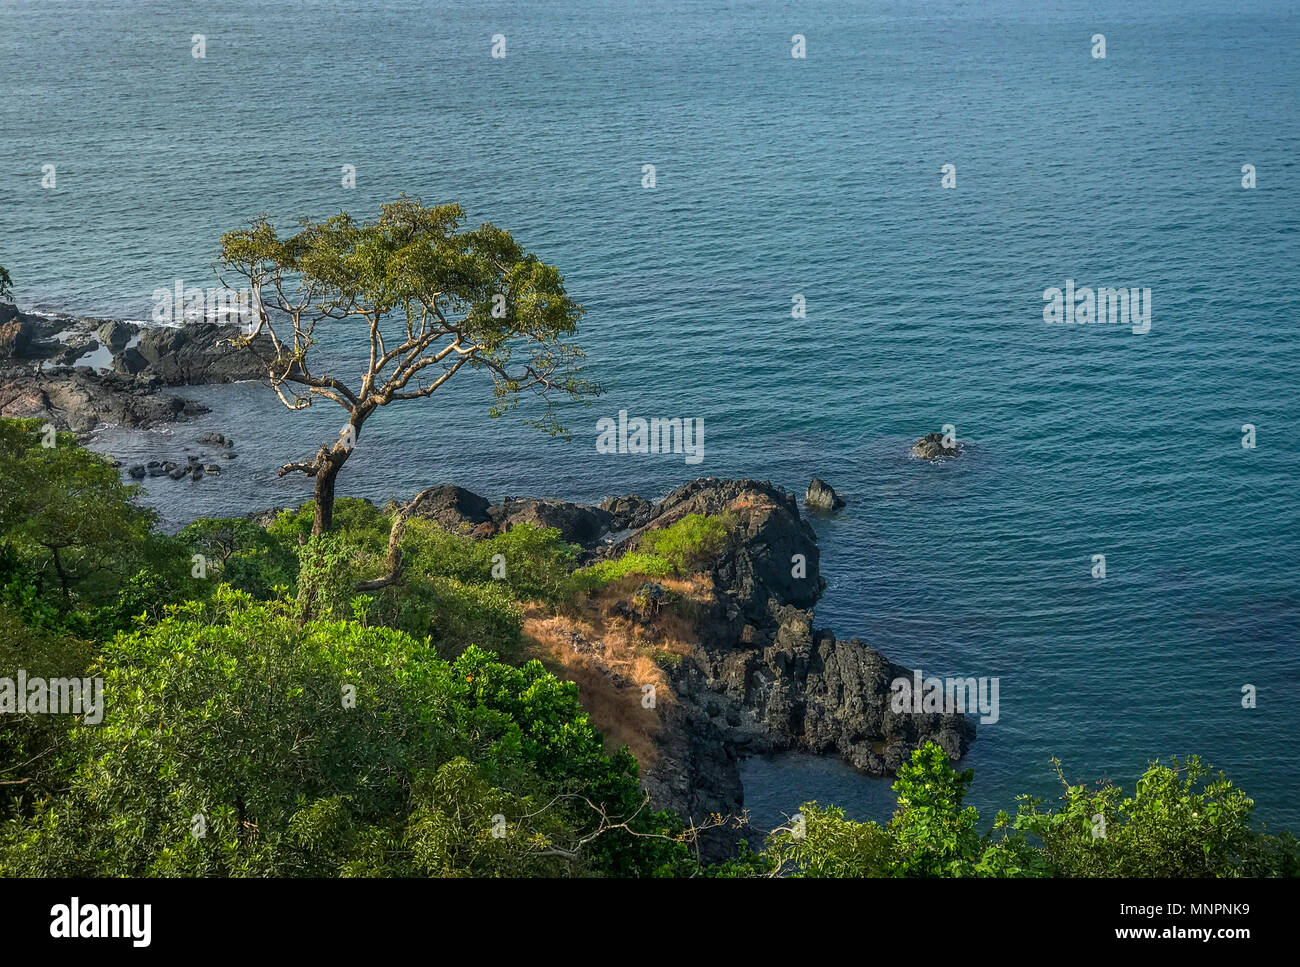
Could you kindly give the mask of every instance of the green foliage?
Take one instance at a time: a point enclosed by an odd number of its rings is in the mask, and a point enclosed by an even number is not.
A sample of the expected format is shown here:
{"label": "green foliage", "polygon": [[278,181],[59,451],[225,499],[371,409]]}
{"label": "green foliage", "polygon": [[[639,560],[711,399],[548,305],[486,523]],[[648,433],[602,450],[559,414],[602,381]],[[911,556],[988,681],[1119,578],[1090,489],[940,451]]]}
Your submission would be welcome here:
{"label": "green foliage", "polygon": [[889,834],[876,823],[861,823],[845,820],[843,810],[834,807],[822,808],[814,801],[802,805],[791,824],[769,834],[765,854],[775,869],[784,870],[790,876],[849,878],[889,876],[892,866],[894,843]]}
{"label": "green foliage", "polygon": [[932,742],[913,753],[912,762],[900,769],[893,787],[898,796],[898,808],[889,825],[898,849],[900,876],[930,876],[961,875],[979,850],[978,813],[974,807],[962,807],[964,796],[973,778],[973,771],[955,772],[944,750]]}
{"label": "green foliage", "polygon": [[569,586],[576,592],[590,592],[633,574],[653,579],[689,573],[703,563],[713,559],[723,550],[730,538],[734,522],[727,516],[712,516],[690,514],[666,528],[646,532],[640,539],[638,548],[626,552],[618,558],[602,560],[573,573]]}
{"label": "green foliage", "polygon": [[410,578],[401,584],[366,597],[363,610],[358,613],[359,620],[397,628],[417,637],[426,637],[443,658],[454,658],[471,646],[494,652],[508,660],[515,659],[521,646],[522,610],[508,588],[496,583],[465,583],[454,578]]}
{"label": "green foliage", "polygon": [[529,523],[518,524],[507,531],[482,540],[448,532],[429,520],[413,519],[408,522],[401,549],[408,562],[408,571],[428,578],[451,578],[466,584],[490,583],[506,588],[516,600],[560,601],[567,592],[578,549],[562,540],[558,529],[538,527]]}
{"label": "green foliage", "polygon": [[[381,555],[386,550],[390,523],[383,513],[368,500],[339,496],[334,503],[332,531],[351,544]],[[295,546],[311,537],[315,505],[309,500],[296,510],[282,511],[266,529],[268,536],[288,546]]]}
{"label": "green foliage", "polygon": [[136,615],[156,616],[165,603],[178,601],[195,591],[189,577],[190,567],[183,543],[152,532],[155,514],[135,504],[138,488],[122,484],[117,471],[104,457],[77,446],[71,433],[49,434],[40,420],[0,420],[0,600],[32,625],[97,640],[129,626]]}
{"label": "green foliage", "polygon": [[300,620],[325,619],[343,619],[353,614],[354,584],[357,571],[355,551],[338,532],[331,532],[312,537],[298,549],[298,593],[297,600]]}
{"label": "green foliage", "polygon": [[[364,420],[374,408],[398,399],[422,398],[463,365],[492,380],[495,402],[489,415],[496,416],[514,407],[523,391],[536,391],[545,413],[530,421],[554,433],[564,432],[554,418],[558,398],[582,396],[597,389],[578,375],[585,355],[571,339],[584,310],[566,294],[560,271],[524,250],[509,232],[488,223],[463,229],[464,210],[456,204],[429,206],[403,195],[398,201],[382,205],[377,218],[362,221],[345,212],[321,221],[299,220],[297,233],[282,236],[265,217],[221,237],[221,265],[259,287],[273,310],[296,305],[297,332],[282,337],[290,355],[306,360],[316,324],[352,323],[358,340],[369,343],[375,361],[354,394],[339,394],[332,386],[301,389],[303,399],[330,398]],[[418,375],[442,361],[437,352],[454,340],[458,352],[451,362],[427,372],[439,378],[425,386]]]}
{"label": "green foliage", "polygon": [[[181,530],[178,537],[192,552],[203,555],[206,562],[207,580],[226,584],[264,600],[274,598],[278,588],[290,588],[296,585],[298,561],[290,542],[273,536],[268,530],[245,518],[199,518]],[[310,520],[306,531],[310,534]]]}
{"label": "green foliage", "polygon": [[[118,636],[105,647],[97,665],[106,678],[104,725],[73,728],[60,761],[68,776],[66,789],[43,800],[34,816],[9,821],[0,844],[0,873],[11,875],[256,875],[516,875],[558,873],[652,873],[674,867],[685,858],[666,817],[641,814],[635,762],[625,752],[607,757],[570,684],[558,681],[535,662],[515,669],[474,648],[450,665],[402,632],[344,622],[297,622],[286,606],[261,604],[224,587],[209,601],[186,606],[150,628]],[[613,825],[626,820],[650,835],[638,838]]]}
{"label": "green foliage", "polygon": [[[53,768],[67,729],[72,724],[70,715],[8,712],[0,716],[0,808],[18,809],[18,799],[33,799],[51,793],[57,781],[57,771]],[[79,678],[84,676],[91,659],[91,646],[87,642],[25,625],[17,615],[0,606],[0,678],[16,681],[21,669],[29,678]]]}
{"label": "green foliage", "polygon": [[847,821],[842,810],[813,802],[802,805],[798,821],[770,835],[764,854],[786,875],[818,877],[1016,877],[1046,875],[1045,863],[1019,832],[1006,830],[1007,817],[1000,813],[992,831],[982,837],[977,831],[978,811],[962,804],[973,775],[971,771],[956,772],[938,744],[928,743],[913,753],[910,763],[899,770],[894,789],[898,797],[894,815],[887,825]]}
{"label": "green foliage", "polygon": [[1169,766],[1153,763],[1138,781],[1132,796],[1108,781],[1094,788],[1067,783],[1058,762],[1054,762],[1064,791],[1059,809],[1043,811],[1039,800],[1023,796],[1015,825],[1041,840],[1043,854],[1055,875],[1095,877],[1222,877],[1295,874],[1297,857],[1294,838],[1262,836],[1249,827],[1254,803],[1221,772],[1214,774],[1197,756],[1172,760]]}
{"label": "green foliage", "polygon": [[580,590],[594,590],[633,574],[651,578],[667,577],[676,573],[672,564],[662,557],[638,551],[628,551],[619,558],[602,560],[575,573],[574,578],[575,586]]}
{"label": "green foliage", "polygon": [[734,525],[730,517],[690,514],[666,528],[650,531],[641,536],[640,549],[664,559],[679,572],[687,572],[700,563],[716,557],[723,549],[729,540]]}

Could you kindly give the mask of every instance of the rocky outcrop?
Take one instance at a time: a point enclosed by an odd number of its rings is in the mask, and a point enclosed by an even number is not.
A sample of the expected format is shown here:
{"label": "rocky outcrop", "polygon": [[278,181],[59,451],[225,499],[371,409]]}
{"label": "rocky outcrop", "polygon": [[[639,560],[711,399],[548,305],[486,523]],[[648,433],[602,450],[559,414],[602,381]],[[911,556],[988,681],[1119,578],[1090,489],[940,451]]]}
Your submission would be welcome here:
{"label": "rocky outcrop", "polygon": [[[739,815],[744,803],[738,763],[743,756],[795,750],[841,757],[868,775],[893,774],[925,741],[936,740],[954,760],[965,753],[975,734],[974,721],[958,714],[893,712],[890,683],[913,674],[858,639],[839,640],[830,630],[815,629],[813,607],[824,586],[815,534],[801,515],[793,495],[764,481],[706,479],[683,485],[652,507],[649,522],[605,553],[613,556],[635,545],[649,531],[669,526],[692,512],[725,517],[731,524],[732,541],[705,567],[714,593],[693,615],[694,638],[687,654],[665,668],[673,699],[661,705],[663,720],[655,762],[643,772],[643,783],[656,802],[701,822],[710,814]],[[643,623],[650,639],[662,607],[663,593],[643,583],[617,611]],[[714,831],[702,845],[706,856],[724,856],[734,847],[735,832]]]}
{"label": "rocky outcrop", "polygon": [[845,506],[845,501],[827,484],[819,478],[813,477],[804,495],[804,504],[807,509],[825,513],[831,512]]}
{"label": "rocky outcrop", "polygon": [[238,327],[206,323],[191,323],[181,327],[151,327],[144,331],[137,346],[114,358],[114,369],[132,375],[155,376],[167,385],[222,383],[266,378],[266,365],[262,358],[272,356],[269,338],[250,348],[234,349],[229,341],[241,333]]}
{"label": "rocky outcrop", "polygon": [[86,367],[38,372],[26,365],[19,369],[0,369],[0,416],[15,418],[38,418],[81,435],[88,434],[103,422],[133,428],[182,420],[206,412],[206,408],[194,402],[163,392],[156,382],[96,371]]}
{"label": "rocky outcrop", "polygon": [[930,460],[957,456],[960,452],[957,446],[949,447],[945,445],[945,435],[936,432],[932,432],[920,438],[912,448],[912,454],[919,458]]}
{"label": "rocky outcrop", "polygon": [[413,516],[433,520],[446,529],[455,532],[470,530],[490,521],[488,500],[463,488],[452,485],[445,485],[437,488],[413,511]]}
{"label": "rocky outcrop", "polygon": [[[254,351],[233,349],[229,340],[240,333],[238,327],[195,322],[184,327],[145,327],[116,320],[25,314],[8,304],[0,304],[0,416],[35,417],[84,435],[103,423],[133,428],[180,421],[208,411],[200,405],[165,391],[167,386],[255,379],[264,375],[263,365]],[[100,369],[78,364],[87,358],[97,359]],[[254,348],[267,354],[269,341]]]}
{"label": "rocky outcrop", "polygon": [[10,306],[0,304],[0,358],[20,358],[28,351],[33,335],[33,327]]}
{"label": "rocky outcrop", "polygon": [[587,548],[593,547],[610,528],[611,514],[597,507],[558,500],[506,497],[503,501],[488,508],[487,514],[498,530],[505,531],[518,524],[526,522],[537,526],[558,529],[563,540]]}
{"label": "rocky outcrop", "polygon": [[819,572],[820,554],[813,529],[800,516],[794,496],[767,481],[703,478],[678,487],[653,506],[649,522],[622,542],[603,551],[605,556],[616,555],[639,541],[646,531],[667,528],[689,515],[726,516],[731,524],[732,540],[712,569],[716,584],[728,591],[728,620],[737,634],[745,621],[760,624],[770,621],[768,602],[772,600],[809,608],[819,599],[825,583]]}
{"label": "rocky outcrop", "polygon": [[110,320],[105,322],[96,329],[96,334],[101,342],[114,354],[121,353],[139,330],[138,325],[114,320]]}
{"label": "rocky outcrop", "polygon": [[648,522],[653,511],[653,503],[635,495],[608,498],[597,506],[610,515],[610,530],[621,531],[643,527]]}

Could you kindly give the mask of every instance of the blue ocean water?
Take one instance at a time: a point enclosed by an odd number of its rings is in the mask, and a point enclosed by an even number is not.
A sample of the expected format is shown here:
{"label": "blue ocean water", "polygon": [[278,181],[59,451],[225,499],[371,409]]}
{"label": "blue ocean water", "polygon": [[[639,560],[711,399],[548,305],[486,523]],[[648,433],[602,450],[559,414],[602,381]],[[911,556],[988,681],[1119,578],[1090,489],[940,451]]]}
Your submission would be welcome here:
{"label": "blue ocean water", "polygon": [[[573,442],[543,438],[510,416],[484,427],[485,388],[464,384],[426,404],[393,407],[369,423],[340,489],[377,498],[451,480],[490,496],[543,493],[586,501],[633,491],[652,497],[700,474],[762,477],[799,491],[817,473],[850,501],[839,517],[816,521],[828,584],[818,621],[929,674],[1000,677],[1000,721],[983,727],[968,759],[981,811],[1012,807],[1017,792],[1054,796],[1053,755],[1072,779],[1132,779],[1153,758],[1199,752],[1248,789],[1269,825],[1300,827],[1300,782],[1290,745],[1300,723],[1300,542],[1296,293],[1300,20],[1295,3],[1272,0],[864,2],[377,2],[0,2],[0,253],[23,307],[147,319],[156,286],[211,285],[219,235],[263,211],[278,220],[371,210],[402,192],[465,205],[470,220],[500,223],[561,271],[587,311],[583,340],[606,395],[569,416]],[[220,482],[151,482],[150,498],[170,522],[302,500],[304,481],[273,476],[341,425],[337,412],[282,413],[265,389],[203,388],[209,421],[142,438],[107,429],[98,444],[126,456],[189,443],[209,426],[234,434],[241,457]],[[833,796],[859,816],[889,810],[879,785],[777,760],[746,770],[766,813]],[[1065,283],[1151,288],[1152,330],[1044,324],[1042,292]],[[703,419],[706,460],[596,453],[595,420],[618,414]],[[948,422],[967,444],[960,460],[931,465],[908,458],[910,441]],[[792,34],[807,36],[807,59],[790,57]],[[1107,578],[1091,578],[1092,554],[1106,554]],[[956,165],[957,188],[940,188],[942,165]],[[1244,684],[1258,688],[1258,708],[1240,707]],[[1242,165],[1255,165],[1259,187],[1242,189]],[[1091,57],[1092,34],[1106,35],[1107,58]],[[1244,423],[1257,426],[1258,447],[1240,446]],[[794,294],[807,298],[807,319],[790,317]],[[642,165],[656,165],[657,187],[642,188]],[[489,56],[496,33],[507,36],[507,57]],[[356,189],[340,186],[345,164],[356,165]],[[206,58],[191,56],[192,35],[204,34]],[[55,165],[56,187],[40,187],[45,164]]]}

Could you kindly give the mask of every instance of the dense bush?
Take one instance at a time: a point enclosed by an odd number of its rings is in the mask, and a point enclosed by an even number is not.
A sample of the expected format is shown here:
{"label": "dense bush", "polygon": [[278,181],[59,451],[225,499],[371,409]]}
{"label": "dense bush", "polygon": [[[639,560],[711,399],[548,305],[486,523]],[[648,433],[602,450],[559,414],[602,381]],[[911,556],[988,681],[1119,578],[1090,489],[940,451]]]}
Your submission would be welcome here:
{"label": "dense bush", "polygon": [[608,757],[577,700],[576,687],[548,675],[536,661],[515,669],[474,648],[449,665],[407,634],[348,622],[312,622],[300,627],[288,606],[258,604],[242,593],[222,588],[210,602],[188,605],[150,628],[118,636],[104,648],[96,667],[106,677],[104,725],[74,727],[60,756],[67,789],[47,798],[30,819],[9,821],[0,848],[0,870],[11,875],[505,875],[571,873],[649,874],[681,862],[686,854],[668,837],[670,817],[642,813],[637,820],[646,837],[601,827],[598,809],[613,819],[631,818],[641,804],[634,761],[625,752]]}
{"label": "dense bush", "polygon": [[717,556],[729,542],[733,524],[730,518],[690,514],[664,529],[648,531],[641,536],[638,547],[618,557],[599,561],[574,573],[570,585],[575,591],[593,591],[633,574],[648,578],[659,578],[688,573]]}
{"label": "dense bush", "polygon": [[129,625],[135,616],[157,617],[165,604],[206,592],[190,578],[190,564],[182,542],[152,532],[156,515],[136,504],[138,488],[122,484],[117,470],[103,457],[77,446],[71,434],[53,432],[37,420],[0,420],[0,601],[31,625],[98,641]]}
{"label": "dense bush", "polygon": [[[13,711],[0,715],[0,809],[9,812],[19,809],[20,800],[31,800],[53,792],[57,782],[57,753],[73,723],[71,715],[30,713]],[[93,653],[89,643],[40,628],[29,627],[12,611],[0,606],[0,678],[16,682],[21,670],[30,678],[79,678],[85,675]]]}
{"label": "dense bush", "polygon": [[887,825],[847,821],[842,811],[805,802],[795,823],[770,835],[762,857],[769,866],[752,863],[740,873],[777,872],[797,876],[854,877],[1021,877],[1066,876],[1119,877],[1187,877],[1296,876],[1298,854],[1293,836],[1274,837],[1252,829],[1248,821],[1254,804],[1220,774],[1214,777],[1195,756],[1168,766],[1152,763],[1128,799],[1120,788],[1107,782],[1094,790],[1066,784],[1063,807],[1043,811],[1040,801],[1024,797],[1016,819],[999,812],[989,833],[978,834],[976,809],[962,805],[972,771],[956,772],[939,746],[930,743],[915,752],[894,783],[899,805]]}

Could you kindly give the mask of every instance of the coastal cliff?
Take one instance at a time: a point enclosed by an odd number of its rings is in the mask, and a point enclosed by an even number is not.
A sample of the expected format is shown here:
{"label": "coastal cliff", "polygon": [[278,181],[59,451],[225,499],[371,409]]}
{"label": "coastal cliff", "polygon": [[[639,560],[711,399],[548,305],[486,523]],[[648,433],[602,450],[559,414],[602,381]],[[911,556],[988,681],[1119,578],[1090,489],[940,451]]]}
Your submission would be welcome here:
{"label": "coastal cliff", "polygon": [[[858,639],[838,639],[832,631],[815,627],[814,607],[824,588],[816,536],[790,493],[765,481],[705,478],[683,484],[655,503],[634,495],[613,498],[593,507],[557,501],[508,500],[496,506],[460,488],[446,487],[423,513],[447,527],[485,535],[522,520],[558,527],[592,559],[611,561],[639,548],[650,536],[695,514],[726,520],[730,539],[690,577],[654,580],[631,576],[571,614],[535,613],[524,626],[539,658],[579,685],[585,707],[613,744],[629,744],[641,763],[643,784],[655,804],[705,824],[710,816],[737,817],[745,810],[739,763],[744,756],[789,751],[838,756],[868,775],[892,775],[925,741],[935,740],[954,761],[964,755],[975,734],[974,720],[960,714],[895,712],[890,708],[890,683],[913,674]],[[705,854],[725,855],[738,833],[718,829],[701,841]]]}

